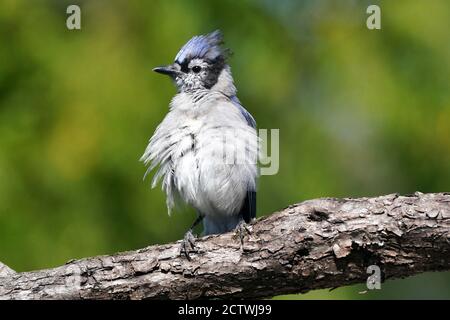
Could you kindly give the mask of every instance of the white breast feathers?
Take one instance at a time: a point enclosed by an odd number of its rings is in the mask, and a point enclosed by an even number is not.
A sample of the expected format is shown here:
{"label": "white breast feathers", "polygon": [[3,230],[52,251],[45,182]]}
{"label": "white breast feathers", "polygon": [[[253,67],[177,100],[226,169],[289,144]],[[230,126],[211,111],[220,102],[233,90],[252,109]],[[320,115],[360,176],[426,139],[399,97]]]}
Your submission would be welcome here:
{"label": "white breast feathers", "polygon": [[151,163],[148,172],[159,165],[159,169],[153,178],[152,187],[162,178],[162,189],[167,193],[167,204],[169,213],[175,204],[175,200],[178,196],[198,210],[202,215],[209,216],[218,215],[222,216],[238,214],[246,195],[247,191],[256,189],[258,148],[259,142],[255,129],[248,125],[246,119],[236,105],[226,96],[218,92],[210,92],[203,95],[199,93],[195,96],[185,93],[179,93],[172,101],[170,111],[156,130],[144,154],[141,159],[147,164]]}

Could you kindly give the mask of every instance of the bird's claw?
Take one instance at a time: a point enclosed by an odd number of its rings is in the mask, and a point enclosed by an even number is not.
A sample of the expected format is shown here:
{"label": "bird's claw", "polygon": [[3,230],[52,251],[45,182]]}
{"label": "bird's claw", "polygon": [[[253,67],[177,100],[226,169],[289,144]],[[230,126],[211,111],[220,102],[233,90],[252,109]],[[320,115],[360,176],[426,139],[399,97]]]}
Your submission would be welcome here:
{"label": "bird's claw", "polygon": [[188,230],[190,231],[187,231],[182,241],[180,249],[180,255],[184,255],[190,262],[191,258],[188,252],[196,252],[195,238],[192,232],[192,230]]}
{"label": "bird's claw", "polygon": [[246,234],[250,235],[251,233],[251,231],[248,225],[245,221],[242,220],[237,226],[236,228],[236,232],[239,237],[240,241],[240,249],[243,250],[244,240],[244,238]]}

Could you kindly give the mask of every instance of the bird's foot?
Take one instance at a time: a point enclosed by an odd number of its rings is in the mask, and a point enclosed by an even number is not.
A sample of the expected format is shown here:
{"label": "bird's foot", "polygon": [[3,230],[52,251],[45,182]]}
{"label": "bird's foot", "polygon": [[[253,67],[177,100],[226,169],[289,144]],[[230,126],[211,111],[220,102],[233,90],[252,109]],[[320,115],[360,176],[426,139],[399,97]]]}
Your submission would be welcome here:
{"label": "bird's foot", "polygon": [[191,258],[189,254],[191,252],[197,252],[195,242],[195,238],[192,232],[192,230],[188,230],[185,234],[181,244],[180,251],[180,255],[184,255],[190,262]]}
{"label": "bird's foot", "polygon": [[251,232],[249,225],[243,220],[241,220],[237,226],[235,230],[236,230],[236,234],[239,236],[240,242],[240,249],[243,250],[244,240],[244,238],[246,234],[250,236]]}

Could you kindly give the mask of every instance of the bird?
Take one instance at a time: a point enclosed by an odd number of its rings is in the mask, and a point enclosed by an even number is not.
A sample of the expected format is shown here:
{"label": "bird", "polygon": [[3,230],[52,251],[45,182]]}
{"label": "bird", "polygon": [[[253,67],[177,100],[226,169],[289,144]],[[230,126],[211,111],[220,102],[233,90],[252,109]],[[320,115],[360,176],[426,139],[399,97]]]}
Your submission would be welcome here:
{"label": "bird", "polygon": [[185,202],[197,211],[197,217],[183,238],[180,253],[190,259],[189,252],[195,252],[195,238],[192,233],[195,226],[203,221],[203,235],[219,234],[235,230],[239,233],[242,245],[245,231],[250,232],[247,226],[256,216],[256,193],[259,171],[257,163],[260,141],[257,134],[256,122],[252,115],[244,108],[237,96],[237,91],[228,62],[231,50],[224,48],[223,34],[219,29],[210,33],[192,37],[178,52],[172,64],[154,68],[153,71],[168,76],[173,82],[177,90],[169,105],[169,110],[162,121],[156,128],[140,160],[148,167],[144,177],[157,167],[151,185],[153,189],[161,181],[162,188],[166,195],[166,201],[169,215],[179,202]]}

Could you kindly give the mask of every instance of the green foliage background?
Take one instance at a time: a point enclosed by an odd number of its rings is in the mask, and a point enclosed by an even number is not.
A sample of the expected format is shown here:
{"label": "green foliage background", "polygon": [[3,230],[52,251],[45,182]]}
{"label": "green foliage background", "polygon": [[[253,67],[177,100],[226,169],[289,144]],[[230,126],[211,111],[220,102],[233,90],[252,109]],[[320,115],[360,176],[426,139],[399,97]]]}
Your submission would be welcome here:
{"label": "green foliage background", "polygon": [[[450,171],[450,44],[449,40],[450,2],[446,0],[376,1],[267,1],[100,1],[33,1],[1,0],[0,8],[0,260],[19,271],[56,266],[70,259],[116,252],[180,239],[194,218],[194,212],[190,210],[169,217],[166,212],[164,196],[160,189],[150,190],[148,181],[142,181],[145,168],[138,160],[156,126],[164,116],[175,89],[168,79],[151,72],[152,67],[171,62],[179,49],[191,36],[221,28],[228,45],[235,53],[230,62],[242,102],[255,117],[260,128],[280,128],[280,172],[274,176],[265,176],[259,181],[258,216],[267,214],[295,202],[323,196],[344,197],[372,196],[396,192],[400,193],[449,191]],[[365,286],[353,286],[332,291],[323,290],[286,298],[450,298],[450,273],[435,273],[385,283],[380,291],[358,294]],[[371,31],[366,28],[366,6],[376,3],[382,7],[382,31]],[[70,31],[65,27],[68,4],[79,4],[82,9],[82,31]]]}

